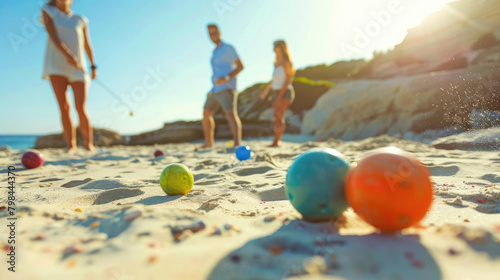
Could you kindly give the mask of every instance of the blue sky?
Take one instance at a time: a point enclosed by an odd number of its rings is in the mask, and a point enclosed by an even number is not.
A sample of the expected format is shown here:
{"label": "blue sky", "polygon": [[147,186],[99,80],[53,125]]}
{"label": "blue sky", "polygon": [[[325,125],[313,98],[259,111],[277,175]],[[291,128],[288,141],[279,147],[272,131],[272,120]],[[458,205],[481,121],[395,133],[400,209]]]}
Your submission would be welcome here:
{"label": "blue sky", "polygon": [[[277,39],[285,39],[291,51],[293,62],[296,68],[354,58],[370,58],[374,50],[387,50],[403,40],[407,29],[416,25],[428,14],[451,0],[424,0],[420,1],[400,0],[313,0],[205,0],[201,1],[165,0],[125,1],[75,0],[72,7],[74,13],[85,15],[89,20],[89,29],[99,71],[99,79],[131,106],[134,113],[132,118],[127,108],[94,82],[90,86],[87,107],[93,126],[111,129],[123,134],[133,134],[162,128],[164,122],[200,119],[206,94],[211,87],[211,71],[209,60],[214,47],[207,36],[206,23],[215,22],[220,26],[223,40],[235,47],[246,69],[238,76],[238,89],[241,90],[257,82],[267,82],[271,77],[274,55],[271,43]],[[57,103],[48,81],[41,79],[47,35],[43,27],[38,22],[41,7],[46,1],[32,0],[2,0],[0,4],[0,58],[2,69],[0,84],[0,97],[3,105],[0,114],[0,134],[40,134],[57,133],[62,131]],[[73,120],[76,125],[79,119],[73,109]],[[72,102],[72,92],[68,93]]]}

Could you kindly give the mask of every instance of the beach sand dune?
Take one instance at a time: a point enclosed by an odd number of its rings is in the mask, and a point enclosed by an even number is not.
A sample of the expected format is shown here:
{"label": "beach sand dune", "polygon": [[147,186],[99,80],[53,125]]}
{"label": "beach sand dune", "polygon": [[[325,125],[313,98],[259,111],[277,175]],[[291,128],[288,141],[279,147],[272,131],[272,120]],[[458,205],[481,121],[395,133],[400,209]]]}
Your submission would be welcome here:
{"label": "beach sand dune", "polygon": [[[218,142],[216,149],[195,151],[198,144],[174,144],[151,146],[119,146],[102,150],[93,154],[82,152],[69,156],[59,149],[42,149],[47,163],[41,168],[27,170],[19,164],[22,151],[6,151],[0,154],[0,163],[4,166],[14,165],[16,169],[16,194],[18,225],[16,236],[17,273],[8,272],[5,260],[0,266],[0,279],[331,279],[498,279],[500,272],[500,153],[496,151],[439,150],[425,144],[383,136],[355,142],[332,141],[299,143],[285,142],[281,148],[267,148],[268,141],[248,140],[254,154],[251,160],[239,162],[225,142]],[[322,223],[308,223],[293,209],[286,196],[284,185],[288,167],[297,156],[314,147],[334,148],[343,153],[351,161],[359,160],[367,151],[384,146],[396,146],[412,153],[430,169],[435,189],[435,199],[431,209],[420,225],[405,230],[399,235],[390,236],[378,234],[375,229],[365,223],[349,208],[340,220]],[[159,174],[169,163],[181,163],[191,168],[195,179],[193,189],[185,196],[167,196],[159,186]],[[0,191],[7,194],[7,171],[2,169]],[[4,228],[0,233],[0,243],[6,246],[9,232]],[[165,155],[154,159],[153,151],[160,148]],[[7,205],[6,194],[0,196],[0,206]],[[10,214],[2,209],[0,215],[4,222]]]}

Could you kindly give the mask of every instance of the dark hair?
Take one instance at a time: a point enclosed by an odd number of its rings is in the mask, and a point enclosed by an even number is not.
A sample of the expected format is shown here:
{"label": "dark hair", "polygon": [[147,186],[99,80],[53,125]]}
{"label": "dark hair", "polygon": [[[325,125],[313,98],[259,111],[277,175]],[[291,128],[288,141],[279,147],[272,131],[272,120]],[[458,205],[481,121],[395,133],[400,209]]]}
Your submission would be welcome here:
{"label": "dark hair", "polygon": [[218,26],[216,24],[212,23],[211,23],[207,25],[207,28],[214,28],[218,30],[219,30]]}
{"label": "dark hair", "polygon": [[278,40],[274,42],[274,46],[279,48],[280,49],[281,49],[283,56],[285,60],[291,63],[290,53],[289,52],[285,41],[283,40]]}
{"label": "dark hair", "polygon": [[56,0],[51,0],[47,2],[46,5],[51,6],[56,6]]}

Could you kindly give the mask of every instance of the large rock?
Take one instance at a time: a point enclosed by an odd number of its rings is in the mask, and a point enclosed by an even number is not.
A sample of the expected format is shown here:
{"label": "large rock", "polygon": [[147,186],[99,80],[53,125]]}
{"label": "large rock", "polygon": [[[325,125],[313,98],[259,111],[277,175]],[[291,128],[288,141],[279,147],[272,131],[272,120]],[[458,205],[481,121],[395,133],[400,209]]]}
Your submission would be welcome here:
{"label": "large rock", "polygon": [[[330,82],[319,82],[299,77],[294,80],[293,84],[295,92],[295,99],[290,108],[285,116],[285,121],[294,125],[287,126],[287,134],[298,130],[300,133],[300,121],[305,111],[311,109],[319,98],[331,88],[334,84]],[[254,122],[260,120],[267,120],[272,121],[272,105],[270,101],[270,94],[266,100],[259,100],[259,95],[266,84],[257,84],[240,93],[238,99],[238,112],[243,124],[244,134],[245,136],[245,129],[252,138],[255,133],[253,132]],[[216,117],[223,118],[223,112],[219,110],[216,114]],[[251,127],[244,128],[249,125]]]}
{"label": "large rock", "polygon": [[144,133],[137,135],[131,136],[128,145],[147,145],[160,144],[171,143],[188,142],[203,139],[203,131],[201,121],[195,121],[191,122],[179,121],[180,122],[169,123],[164,125],[162,129]]}
{"label": "large rock", "polygon": [[[116,145],[122,145],[127,144],[125,140],[122,136],[115,132],[109,130],[103,129],[94,128],[93,141],[96,146],[104,147]],[[42,136],[37,138],[35,145],[35,149],[50,148],[63,148],[67,147],[63,134],[51,134],[53,135]],[[77,142],[79,145],[83,144],[83,138],[79,130],[77,128]]]}
{"label": "large rock", "polygon": [[475,109],[496,111],[500,110],[500,62],[480,64],[459,70],[420,74],[407,77],[399,77],[382,80],[356,80],[338,84],[320,98],[314,107],[305,114],[302,125],[302,133],[312,135],[320,139],[337,138],[345,140],[354,140],[384,134],[394,135],[398,134],[403,135],[408,131],[421,132],[431,129],[438,130],[455,125],[470,128],[470,113]]}
{"label": "large rock", "polygon": [[[243,123],[242,130],[242,136],[245,138],[257,138],[273,136],[274,134],[274,126],[273,122],[269,121],[255,121],[251,122]],[[226,122],[225,124],[216,125],[215,132],[215,139],[232,139],[233,137],[229,126]],[[296,126],[291,123],[286,123],[285,133],[290,134],[300,134],[300,127]]]}

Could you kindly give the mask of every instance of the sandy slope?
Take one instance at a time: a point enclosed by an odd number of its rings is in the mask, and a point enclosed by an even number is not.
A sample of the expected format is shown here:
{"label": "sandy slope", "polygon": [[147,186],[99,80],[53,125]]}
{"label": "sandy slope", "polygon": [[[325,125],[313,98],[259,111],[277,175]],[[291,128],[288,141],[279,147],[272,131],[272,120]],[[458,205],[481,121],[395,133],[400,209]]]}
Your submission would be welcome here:
{"label": "sandy slope", "polygon": [[[428,145],[385,137],[376,137],[357,142],[286,143],[279,149],[265,148],[269,141],[247,141],[255,153],[251,161],[239,162],[223,141],[212,151],[193,151],[200,144],[157,145],[166,155],[155,159],[151,156],[156,147],[115,147],[92,154],[82,152],[71,156],[58,149],[43,151],[48,163],[41,168],[26,171],[19,162],[22,151],[0,152],[1,166],[15,165],[17,172],[17,198],[20,205],[17,235],[17,273],[9,272],[3,259],[0,265],[0,279],[279,279],[288,277],[299,279],[496,279],[500,273],[500,152],[480,152],[436,150]],[[302,221],[287,199],[284,190],[286,171],[295,157],[311,148],[319,146],[338,149],[352,161],[358,161],[367,150],[390,145],[400,147],[415,154],[432,171],[436,197],[431,210],[420,227],[407,229],[397,236],[378,235],[374,229],[360,220],[351,209],[346,211],[344,225],[335,222],[313,224]],[[175,162],[182,163],[192,168],[196,183],[189,195],[169,197],[159,187],[159,174],[166,165]],[[6,205],[7,174],[4,167],[0,174],[0,205]],[[207,228],[199,231],[195,226],[175,236],[180,230],[179,226],[196,225],[201,220]],[[0,244],[6,244],[8,231],[2,226]],[[7,211],[0,211],[1,224],[7,224]],[[83,212],[74,212],[79,207]]]}

